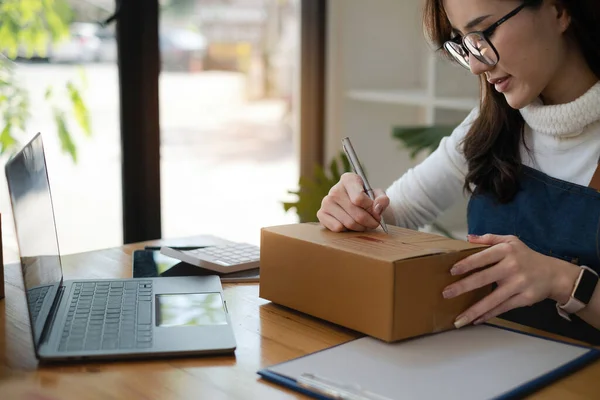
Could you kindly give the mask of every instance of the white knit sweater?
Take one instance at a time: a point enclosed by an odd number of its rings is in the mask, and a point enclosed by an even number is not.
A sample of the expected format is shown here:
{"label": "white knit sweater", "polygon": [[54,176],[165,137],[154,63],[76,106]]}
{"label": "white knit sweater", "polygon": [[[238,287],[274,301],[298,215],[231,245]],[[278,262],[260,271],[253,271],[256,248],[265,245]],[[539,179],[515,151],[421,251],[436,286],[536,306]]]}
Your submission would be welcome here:
{"label": "white knit sweater", "polygon": [[[523,164],[536,169],[552,177],[584,186],[588,185],[597,166],[600,155],[600,81],[572,103],[546,106],[539,100],[520,110],[525,122],[525,140],[530,153],[522,146],[521,155]],[[383,216],[387,222],[396,225],[416,229],[430,223],[442,212],[448,208],[463,195],[463,189],[467,166],[460,144],[478,112],[476,107],[450,136],[443,139],[438,148],[423,162],[408,171],[385,191],[390,199],[390,205]]]}

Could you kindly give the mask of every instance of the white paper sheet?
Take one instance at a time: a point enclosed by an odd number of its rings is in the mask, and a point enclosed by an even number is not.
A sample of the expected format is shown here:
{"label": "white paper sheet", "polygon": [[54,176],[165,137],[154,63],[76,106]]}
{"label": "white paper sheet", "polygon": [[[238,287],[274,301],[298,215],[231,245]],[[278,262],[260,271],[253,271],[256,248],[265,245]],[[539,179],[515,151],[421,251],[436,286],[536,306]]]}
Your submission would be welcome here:
{"label": "white paper sheet", "polygon": [[271,372],[297,379],[304,373],[312,373],[340,383],[360,385],[362,389],[393,399],[478,399],[495,398],[548,373],[591,351],[585,348],[557,342],[486,325],[465,328],[391,344],[367,337],[268,368]]}

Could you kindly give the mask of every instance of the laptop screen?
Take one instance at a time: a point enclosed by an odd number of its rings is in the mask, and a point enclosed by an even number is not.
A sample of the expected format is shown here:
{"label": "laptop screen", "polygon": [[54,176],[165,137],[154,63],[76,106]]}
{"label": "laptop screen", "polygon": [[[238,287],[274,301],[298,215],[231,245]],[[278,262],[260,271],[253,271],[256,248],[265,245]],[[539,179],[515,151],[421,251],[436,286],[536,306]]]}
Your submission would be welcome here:
{"label": "laptop screen", "polygon": [[9,188],[13,214],[19,249],[23,274],[34,337],[36,345],[43,329],[45,318],[49,311],[58,287],[62,280],[62,272],[51,196],[46,167],[44,151],[41,135],[37,134],[24,149],[6,164],[5,171]]}

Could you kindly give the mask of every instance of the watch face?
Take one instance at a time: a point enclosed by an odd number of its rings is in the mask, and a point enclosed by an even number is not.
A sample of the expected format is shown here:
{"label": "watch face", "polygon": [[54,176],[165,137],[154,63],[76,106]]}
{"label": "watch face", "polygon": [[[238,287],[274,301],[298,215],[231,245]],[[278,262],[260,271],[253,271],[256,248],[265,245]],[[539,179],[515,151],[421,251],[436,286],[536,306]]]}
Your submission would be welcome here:
{"label": "watch face", "polygon": [[598,280],[598,276],[586,269],[583,269],[583,273],[580,280],[579,284],[575,292],[574,297],[578,300],[587,305],[591,299],[596,287]]}

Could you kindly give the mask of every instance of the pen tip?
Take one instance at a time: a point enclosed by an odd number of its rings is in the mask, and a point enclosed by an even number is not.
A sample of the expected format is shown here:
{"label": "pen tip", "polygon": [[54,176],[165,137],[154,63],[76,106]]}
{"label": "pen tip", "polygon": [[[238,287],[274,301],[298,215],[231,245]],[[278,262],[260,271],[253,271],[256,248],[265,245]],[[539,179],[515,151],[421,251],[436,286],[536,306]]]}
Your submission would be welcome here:
{"label": "pen tip", "polygon": [[389,234],[388,229],[387,225],[383,219],[383,217],[380,222],[380,225],[383,230],[387,235],[388,232]]}

